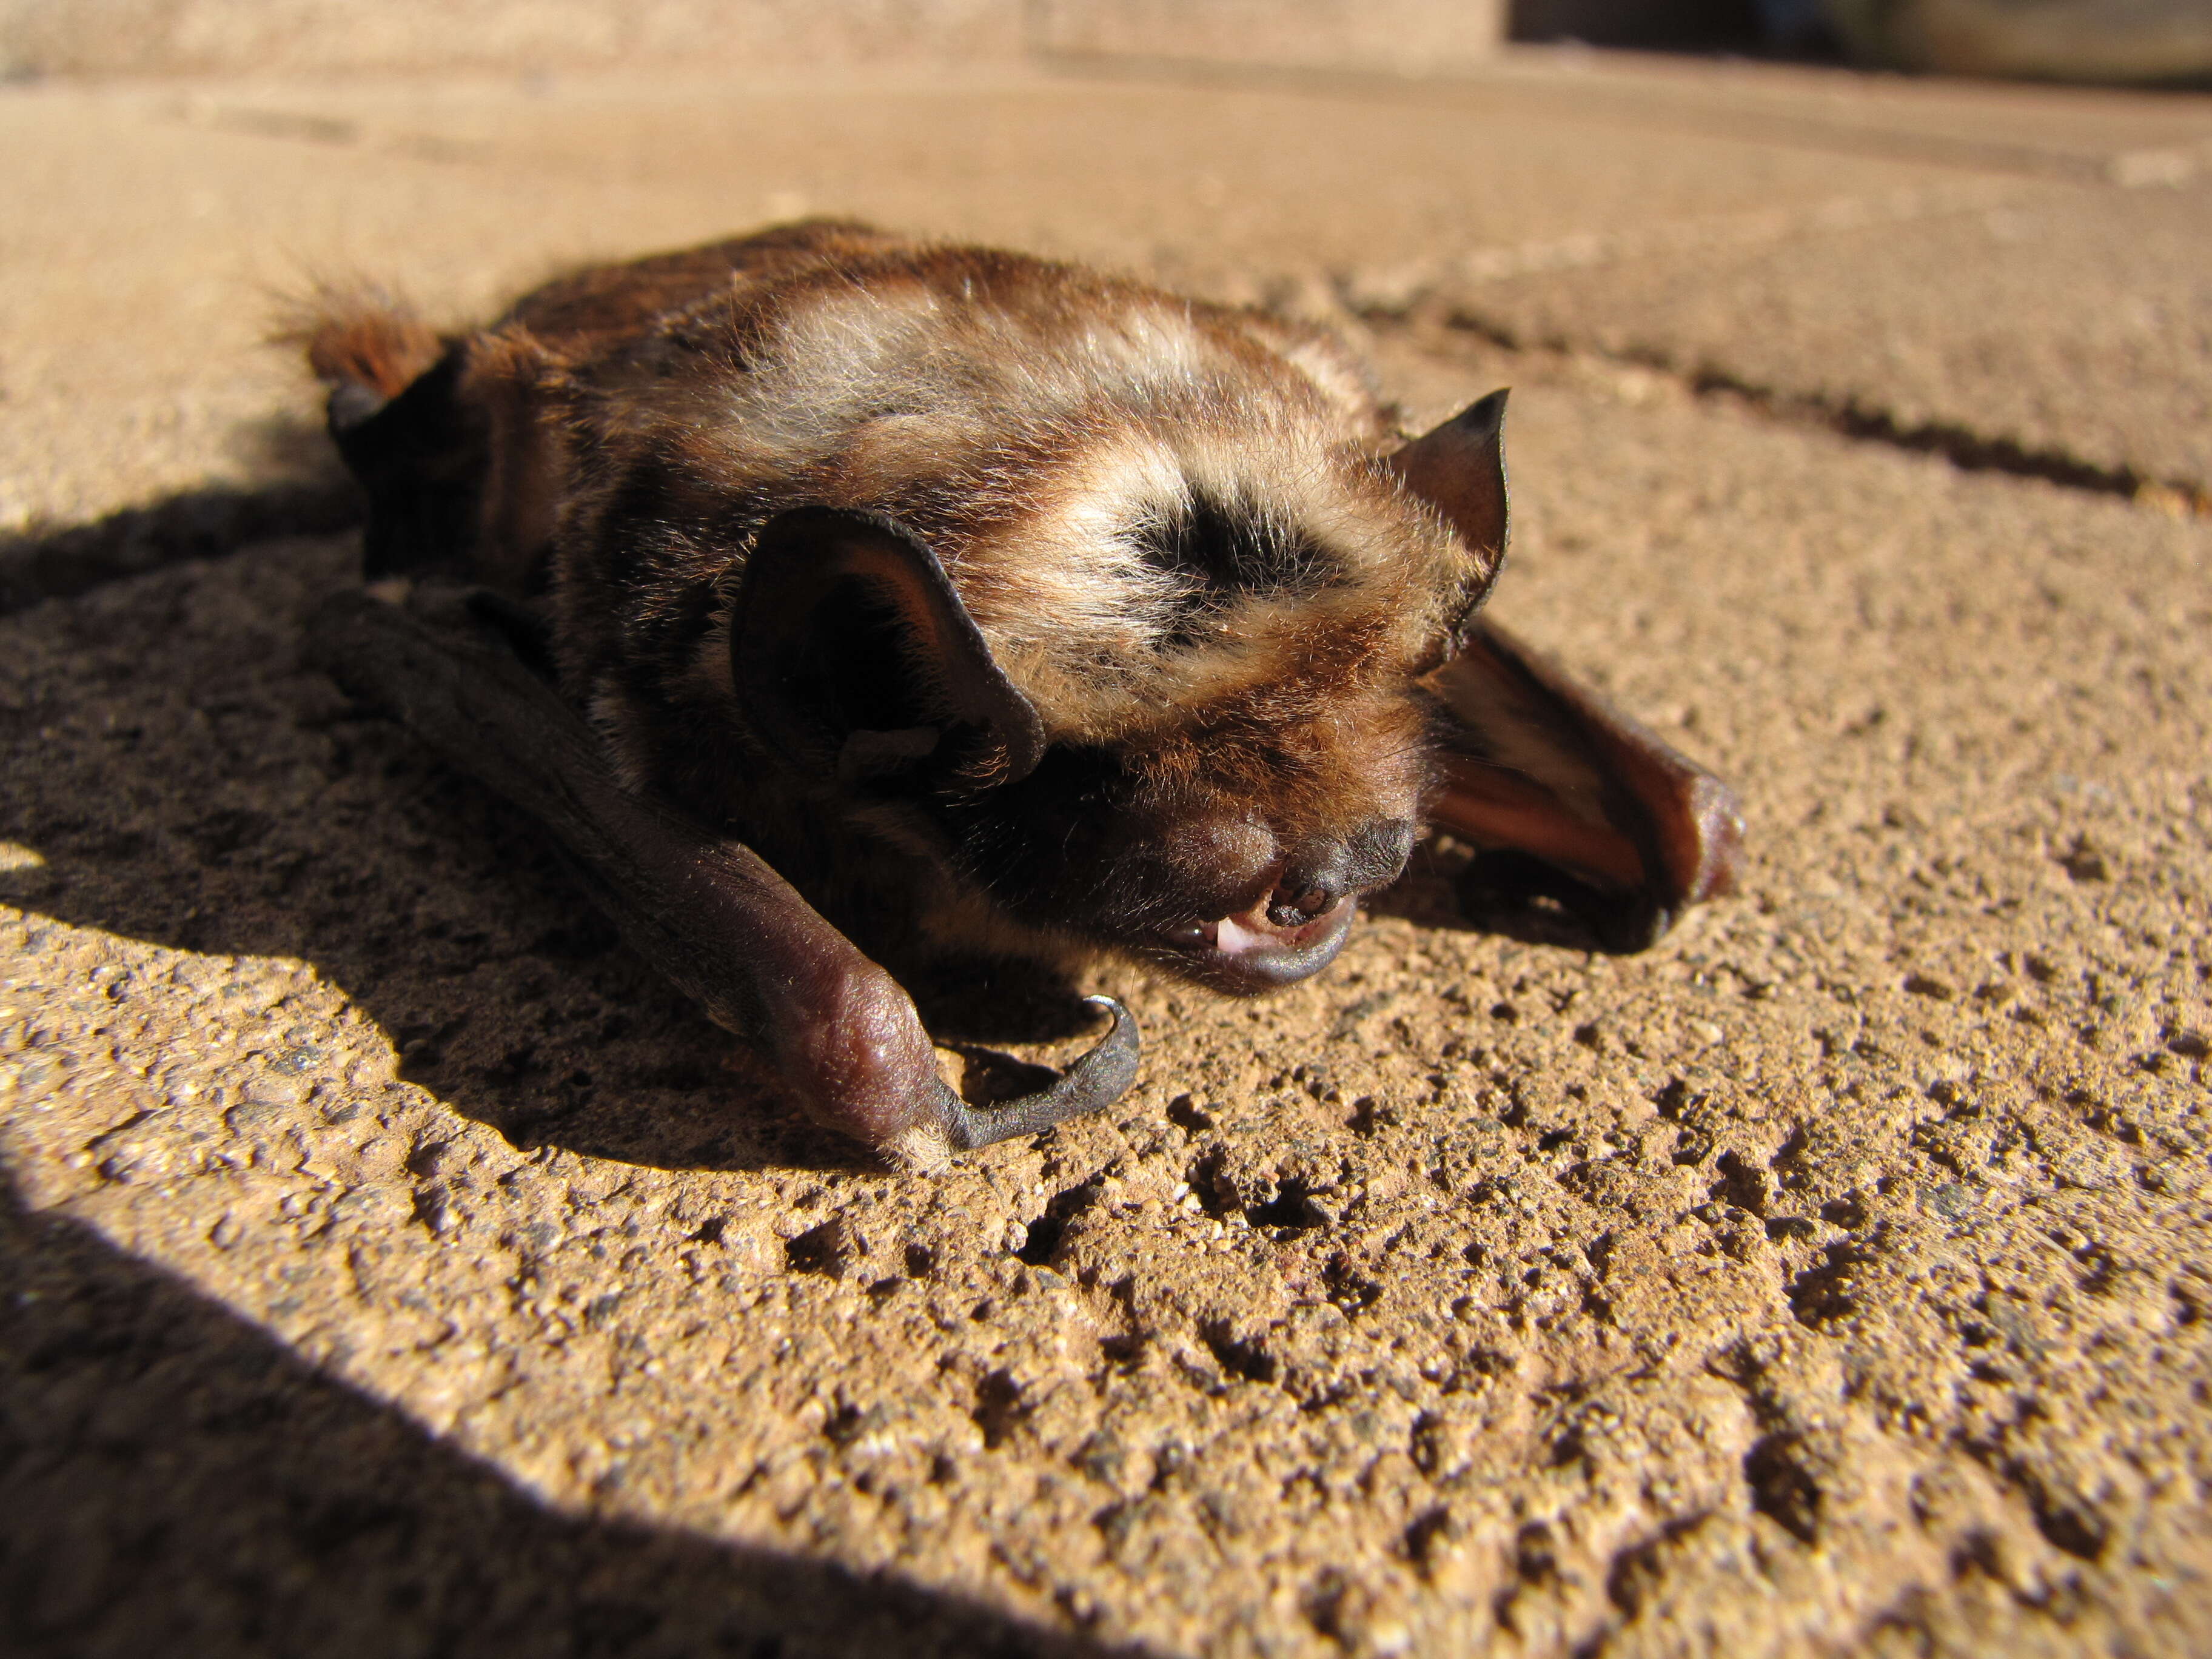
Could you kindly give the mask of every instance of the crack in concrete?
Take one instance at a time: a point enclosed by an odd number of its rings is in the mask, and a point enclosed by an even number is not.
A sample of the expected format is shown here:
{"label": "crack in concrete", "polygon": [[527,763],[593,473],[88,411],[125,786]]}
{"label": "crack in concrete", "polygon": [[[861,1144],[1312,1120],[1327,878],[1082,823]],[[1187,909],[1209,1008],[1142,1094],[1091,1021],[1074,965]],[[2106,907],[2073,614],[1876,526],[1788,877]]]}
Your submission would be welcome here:
{"label": "crack in concrete", "polygon": [[2124,496],[2175,517],[2212,517],[2212,488],[2191,480],[2156,477],[2131,467],[2111,467],[2058,450],[2040,448],[1945,421],[1905,422],[1886,410],[1870,407],[1855,398],[1842,399],[1778,392],[1708,368],[1684,377],[1697,396],[1735,400],[1770,419],[1826,426],[1844,436],[1917,453],[1939,454],[1962,471],[1997,472],[2039,479],[2073,489]]}
{"label": "crack in concrete", "polygon": [[[1729,403],[1772,423],[1820,428],[1848,438],[1913,453],[1939,455],[1959,469],[2037,479],[2073,490],[2125,498],[2172,518],[2212,518],[2212,483],[2155,475],[2131,466],[2114,466],[1943,420],[1908,421],[1855,397],[1838,398],[1763,385],[1709,365],[1686,366],[1662,351],[1649,347],[1614,351],[1570,341],[1527,342],[1514,330],[1463,304],[1452,304],[1438,319],[1443,326],[1504,350],[1632,369],[1652,375],[1699,401]],[[1411,318],[1369,318],[1370,326],[1389,326]]]}

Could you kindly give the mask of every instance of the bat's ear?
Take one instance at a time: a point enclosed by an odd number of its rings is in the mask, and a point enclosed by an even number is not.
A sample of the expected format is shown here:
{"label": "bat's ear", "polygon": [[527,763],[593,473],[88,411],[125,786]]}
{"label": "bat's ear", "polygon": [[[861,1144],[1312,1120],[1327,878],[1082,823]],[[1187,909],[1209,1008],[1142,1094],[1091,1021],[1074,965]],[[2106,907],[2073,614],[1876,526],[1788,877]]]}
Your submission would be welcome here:
{"label": "bat's ear", "polygon": [[1604,948],[1621,952],[1653,944],[1688,906],[1733,890],[1741,855],[1742,825],[1738,798],[1726,784],[1485,617],[1473,623],[1461,649],[1429,681],[1449,712],[1430,817],[1433,823],[1478,848],[1470,882],[1487,892],[1552,897],[1579,918]]}
{"label": "bat's ear", "polygon": [[1475,560],[1460,595],[1449,635],[1455,643],[1487,593],[1504,559],[1509,535],[1509,497],[1501,429],[1509,392],[1500,388],[1398,450],[1384,462],[1412,493],[1437,509]]}
{"label": "bat's ear", "polygon": [[1729,787],[1477,612],[1506,555],[1510,510],[1501,434],[1507,392],[1499,389],[1398,451],[1386,462],[1410,491],[1437,509],[1474,557],[1429,682],[1448,712],[1431,820],[1478,848],[1471,884],[1556,900],[1575,915],[1606,949],[1632,951],[1654,943],[1688,906],[1732,890],[1741,854],[1741,806]]}
{"label": "bat's ear", "polygon": [[1045,746],[1037,712],[1006,676],[933,552],[906,527],[879,515],[814,506],[785,511],[762,526],[746,564],[733,608],[730,649],[737,694],[760,735],[797,770],[846,785],[924,779],[984,787],[1014,781],[1035,769]]}

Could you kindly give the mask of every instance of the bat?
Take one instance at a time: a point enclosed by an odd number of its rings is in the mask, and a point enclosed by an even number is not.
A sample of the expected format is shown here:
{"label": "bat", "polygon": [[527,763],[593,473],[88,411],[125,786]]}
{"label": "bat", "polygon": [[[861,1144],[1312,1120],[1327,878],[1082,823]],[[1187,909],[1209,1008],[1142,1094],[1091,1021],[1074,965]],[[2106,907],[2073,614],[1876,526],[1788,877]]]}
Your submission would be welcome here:
{"label": "bat", "polygon": [[480,330],[442,334],[379,299],[326,293],[301,333],[338,451],[367,495],[363,589],[334,596],[311,623],[311,648],[337,679],[539,821],[635,948],[722,1024],[757,1043],[812,1116],[911,1169],[1103,1105],[1134,1079],[1136,1025],[1109,998],[1108,1035],[1042,1092],[992,1107],[970,1105],[945,1083],[902,975],[963,955],[1071,968],[1112,953],[1233,996],[1265,992],[1319,972],[1341,947],[1359,900],[1400,875],[1424,821],[1474,845],[1486,884],[1565,905],[1613,950],[1646,946],[1686,907],[1731,888],[1742,830],[1729,787],[1480,614],[1504,557],[1509,519],[1500,392],[1408,440],[1347,348],[1328,332],[1018,253],[909,240],[849,222],[811,222],[556,279]]}

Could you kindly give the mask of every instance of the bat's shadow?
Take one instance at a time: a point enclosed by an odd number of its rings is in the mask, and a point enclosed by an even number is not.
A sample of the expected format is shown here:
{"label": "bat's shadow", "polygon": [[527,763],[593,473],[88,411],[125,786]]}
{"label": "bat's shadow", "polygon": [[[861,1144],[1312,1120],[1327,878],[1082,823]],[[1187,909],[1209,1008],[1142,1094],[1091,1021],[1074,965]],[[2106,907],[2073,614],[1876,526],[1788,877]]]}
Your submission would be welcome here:
{"label": "bat's shadow", "polygon": [[1401,919],[1422,927],[1499,935],[1521,943],[1580,951],[1610,950],[1589,919],[1553,896],[1495,878],[1469,848],[1444,836],[1432,835],[1418,842],[1401,879],[1363,902],[1370,914]]}
{"label": "bat's shadow", "polygon": [[[398,1075],[526,1148],[555,1145],[591,1157],[670,1169],[873,1168],[863,1150],[809,1123],[743,1042],[714,1025],[636,959],[577,892],[535,826],[439,762],[392,722],[360,715],[301,653],[300,621],[320,595],[346,580],[354,550],[344,538],[270,544],[0,620],[0,753],[10,786],[0,794],[0,838],[21,848],[0,872],[0,898],[35,914],[209,957],[305,960],[373,1019],[397,1052]],[[973,963],[909,979],[933,1036],[973,1044],[1048,1042],[1094,1024],[1072,989],[1046,975]],[[970,1066],[985,1089],[1000,1066]],[[326,1091],[356,1087],[332,1072]]]}
{"label": "bat's shadow", "polygon": [[[576,890],[535,826],[416,747],[398,729],[325,710],[314,717],[347,774],[373,773],[366,823],[352,810],[299,819],[248,806],[223,806],[157,824],[112,807],[147,793],[118,778],[69,812],[40,789],[14,804],[1,835],[46,857],[45,870],[0,874],[0,896],[53,918],[210,957],[246,958],[306,960],[372,1018],[397,1052],[397,1074],[526,1151],[551,1145],[597,1158],[676,1170],[878,1168],[855,1143],[814,1127],[744,1042],[717,1027],[640,961]],[[991,1048],[1062,1039],[1094,1024],[1073,989],[1030,966],[1012,973],[976,962],[909,981],[932,1034],[968,1055],[971,1091],[983,1099],[1036,1086],[1035,1069]]]}
{"label": "bat's shadow", "polygon": [[[114,999],[118,1022],[148,1018],[143,1037],[113,1036],[131,1060],[161,1061],[163,979],[177,969],[216,1000],[305,961],[376,1023],[409,1079],[518,1142],[661,1167],[853,1166],[855,1149],[805,1124],[727,1036],[636,963],[572,890],[533,830],[385,722],[358,718],[301,653],[298,620],[358,557],[346,538],[283,541],[0,617],[0,897],[31,915],[161,946],[124,951],[131,972],[56,982],[55,1001]],[[560,1514],[399,1413],[318,1372],[248,1322],[57,1211],[33,1214],[0,1177],[0,1457],[11,1502],[0,1507],[0,1644],[9,1654],[471,1652],[677,1656],[786,1652],[1091,1656],[1103,1646],[883,1572],[599,1516]],[[314,992],[235,1024],[241,1038],[171,1029],[180,1046],[230,1054],[323,1048],[303,1111],[386,1085],[350,1073],[361,1055],[311,1030],[330,999]],[[9,969],[36,982],[48,968],[36,945]]]}

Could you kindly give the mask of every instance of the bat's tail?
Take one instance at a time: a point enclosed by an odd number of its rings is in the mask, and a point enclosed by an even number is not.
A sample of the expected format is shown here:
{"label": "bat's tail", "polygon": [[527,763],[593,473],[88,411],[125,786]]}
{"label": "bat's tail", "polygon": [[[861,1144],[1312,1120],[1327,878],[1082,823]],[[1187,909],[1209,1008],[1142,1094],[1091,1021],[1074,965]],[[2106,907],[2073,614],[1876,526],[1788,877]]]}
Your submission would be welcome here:
{"label": "bat's tail", "polygon": [[310,370],[330,393],[329,414],[333,430],[341,431],[371,417],[437,364],[447,352],[447,342],[404,304],[372,289],[323,287],[289,308],[275,336],[276,342],[301,349]]}
{"label": "bat's tail", "polygon": [[412,574],[436,567],[464,568],[475,540],[476,501],[484,459],[482,434],[457,396],[464,353],[459,342],[442,337],[404,306],[372,289],[321,287],[288,310],[273,337],[301,351],[310,369],[327,389],[328,428],[341,456],[362,486],[368,502],[362,574],[370,582]]}

